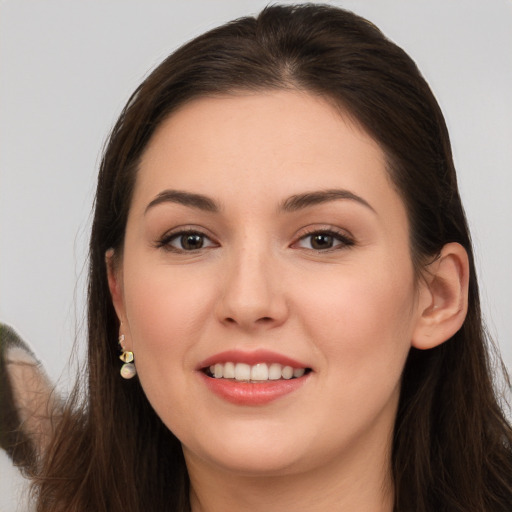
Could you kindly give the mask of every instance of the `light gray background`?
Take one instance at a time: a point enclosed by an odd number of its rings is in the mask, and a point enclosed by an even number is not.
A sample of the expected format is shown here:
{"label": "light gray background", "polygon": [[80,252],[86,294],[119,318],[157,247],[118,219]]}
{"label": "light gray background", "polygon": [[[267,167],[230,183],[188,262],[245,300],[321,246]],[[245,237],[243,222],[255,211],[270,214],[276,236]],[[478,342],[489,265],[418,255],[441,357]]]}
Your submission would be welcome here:
{"label": "light gray background", "polygon": [[[209,28],[239,16],[256,13],[268,2],[256,0],[209,1],[75,0],[9,0],[0,4],[0,321],[11,324],[32,345],[54,381],[60,378],[68,362],[75,337],[83,347],[85,336],[84,288],[86,275],[85,258],[95,178],[103,142],[126,100],[148,71],[177,46]],[[485,317],[492,336],[499,342],[506,364],[512,369],[512,83],[512,0],[354,0],[333,2],[369,18],[416,60],[441,104],[450,130],[461,191],[474,237]],[[14,511],[15,498],[10,499],[6,465],[0,461],[0,512]],[[74,378],[72,369],[61,380],[62,389],[67,389]]]}

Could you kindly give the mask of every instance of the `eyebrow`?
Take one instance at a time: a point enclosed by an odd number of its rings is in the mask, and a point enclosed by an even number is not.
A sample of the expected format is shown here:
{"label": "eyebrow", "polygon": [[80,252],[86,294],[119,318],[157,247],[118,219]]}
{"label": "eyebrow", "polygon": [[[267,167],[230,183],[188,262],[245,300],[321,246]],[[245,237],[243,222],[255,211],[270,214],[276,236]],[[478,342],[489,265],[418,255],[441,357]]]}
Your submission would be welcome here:
{"label": "eyebrow", "polygon": [[219,212],[220,208],[219,204],[207,196],[200,194],[174,190],[164,190],[157,195],[147,206],[145,210],[145,214],[152,208],[159,204],[168,202],[196,208],[204,211],[216,213]]}
{"label": "eyebrow", "polygon": [[280,209],[286,212],[293,212],[316,205],[337,200],[352,200],[366,207],[375,213],[375,210],[366,200],[350,191],[342,189],[331,189],[329,190],[308,192],[291,196],[281,204]]}
{"label": "eyebrow", "polygon": [[[281,203],[279,210],[286,212],[293,212],[319,204],[337,200],[351,200],[359,203],[376,213],[374,209],[366,200],[350,191],[342,189],[329,189],[331,190],[304,192],[306,193],[294,195],[288,198]],[[199,209],[207,212],[218,213],[220,210],[220,205],[213,199],[202,194],[193,193],[176,190],[164,190],[157,195],[148,205],[145,210],[145,214],[152,208],[159,204],[169,202]]]}

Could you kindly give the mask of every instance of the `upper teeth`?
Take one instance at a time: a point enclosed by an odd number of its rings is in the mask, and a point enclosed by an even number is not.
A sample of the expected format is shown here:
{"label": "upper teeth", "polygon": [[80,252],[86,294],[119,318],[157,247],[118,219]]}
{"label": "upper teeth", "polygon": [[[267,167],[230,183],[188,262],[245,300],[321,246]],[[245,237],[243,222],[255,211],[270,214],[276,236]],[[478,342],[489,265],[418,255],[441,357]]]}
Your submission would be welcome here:
{"label": "upper teeth", "polygon": [[276,363],[269,364],[263,363],[252,365],[241,363],[225,362],[227,363],[220,363],[210,366],[209,370],[213,377],[218,378],[234,379],[238,381],[260,381],[286,379],[297,378],[303,376],[305,372],[305,368],[294,368],[290,366],[286,366]]}

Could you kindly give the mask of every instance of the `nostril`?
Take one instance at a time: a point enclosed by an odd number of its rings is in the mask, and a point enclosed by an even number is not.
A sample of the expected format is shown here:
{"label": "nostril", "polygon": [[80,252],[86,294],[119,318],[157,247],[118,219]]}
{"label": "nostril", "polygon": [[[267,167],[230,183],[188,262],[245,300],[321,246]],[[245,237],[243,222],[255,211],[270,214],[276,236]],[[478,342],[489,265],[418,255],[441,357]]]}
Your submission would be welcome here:
{"label": "nostril", "polygon": [[[266,316],[265,317],[261,317],[255,320],[255,324],[265,325],[273,322],[274,320],[272,317]],[[239,322],[232,317],[226,317],[224,320],[225,323],[230,324],[238,324]]]}
{"label": "nostril", "polygon": [[277,325],[280,323],[272,316],[260,316],[254,315],[252,318],[248,317],[244,318],[242,314],[241,317],[233,316],[226,316],[221,320],[224,325],[238,326],[242,328],[269,328],[275,325]]}

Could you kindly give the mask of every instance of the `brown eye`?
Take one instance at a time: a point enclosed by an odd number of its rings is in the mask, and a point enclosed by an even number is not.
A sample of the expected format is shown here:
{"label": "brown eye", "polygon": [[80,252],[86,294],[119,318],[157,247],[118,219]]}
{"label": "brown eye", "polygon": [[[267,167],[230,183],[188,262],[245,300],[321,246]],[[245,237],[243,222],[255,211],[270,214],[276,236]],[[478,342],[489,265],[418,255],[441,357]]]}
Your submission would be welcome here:
{"label": "brown eye", "polygon": [[196,233],[190,233],[188,234],[184,234],[179,237],[179,244],[181,249],[186,250],[196,250],[202,248],[204,244],[204,236]]}
{"label": "brown eye", "polygon": [[310,244],[313,249],[318,250],[328,249],[333,247],[335,241],[333,236],[328,234],[317,234],[311,236]]}
{"label": "brown eye", "polygon": [[157,246],[173,252],[189,252],[219,246],[203,233],[194,231],[181,231],[163,237],[156,245]]}
{"label": "brown eye", "polygon": [[343,234],[331,231],[317,231],[304,236],[298,241],[298,247],[305,249],[308,249],[321,252],[322,251],[326,251],[334,249],[340,249],[354,245],[354,241],[350,238]]}

